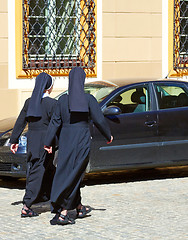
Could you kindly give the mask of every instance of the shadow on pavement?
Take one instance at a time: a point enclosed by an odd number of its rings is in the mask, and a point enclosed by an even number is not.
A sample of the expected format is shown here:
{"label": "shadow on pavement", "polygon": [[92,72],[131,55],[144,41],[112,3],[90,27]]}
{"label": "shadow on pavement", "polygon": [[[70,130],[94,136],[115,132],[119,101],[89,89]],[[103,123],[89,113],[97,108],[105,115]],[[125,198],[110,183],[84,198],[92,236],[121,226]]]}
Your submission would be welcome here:
{"label": "shadow on pavement", "polygon": [[18,189],[25,189],[26,182],[25,180],[27,179],[23,178],[19,179],[18,178],[8,177],[1,177],[0,175],[0,187],[3,188]]}
{"label": "shadow on pavement", "polygon": [[[34,204],[32,205],[32,209],[38,213],[39,214],[47,212],[50,212],[51,211],[50,206],[50,201],[46,202],[45,202]],[[76,210],[69,210],[69,216],[73,218],[76,218]],[[107,209],[98,209],[91,207],[92,211],[104,211]],[[91,215],[87,215],[88,218]],[[90,206],[85,206],[88,207]]]}
{"label": "shadow on pavement", "polygon": [[[177,167],[161,168],[151,169],[135,170],[131,170],[115,172],[86,174],[82,184],[82,187],[86,186],[95,185],[114,183],[124,183],[142,181],[155,180],[164,179],[177,178],[181,178],[188,177],[188,166],[184,166],[182,167]],[[10,178],[6,178],[8,177],[4,178],[0,178],[0,188],[19,189],[25,189],[25,178],[20,179]],[[43,202],[32,205],[32,209],[40,214],[46,212],[50,212],[50,203],[49,201],[47,202]],[[15,201],[17,202],[12,202],[11,205],[22,205],[22,201]],[[92,208],[92,210],[100,211],[104,211],[107,209],[98,209]],[[70,213],[74,216],[75,212]]]}
{"label": "shadow on pavement", "polygon": [[132,170],[120,171],[116,172],[104,173],[91,174],[87,174],[83,182],[83,186],[86,185],[97,185],[101,184],[118,183],[129,182],[144,181],[162,179],[177,178],[188,177],[188,166],[181,166],[183,167],[178,167],[158,168],[152,169]]}
{"label": "shadow on pavement", "polygon": [[[184,166],[180,167],[174,167],[162,168],[150,169],[134,170],[130,170],[114,172],[94,173],[90,173],[86,175],[83,181],[82,187],[91,185],[107,184],[112,183],[134,182],[139,181],[155,180],[160,179],[177,178],[188,177],[188,166]],[[0,187],[4,188],[15,189],[25,189],[25,178],[17,179],[16,178],[0,177]]]}

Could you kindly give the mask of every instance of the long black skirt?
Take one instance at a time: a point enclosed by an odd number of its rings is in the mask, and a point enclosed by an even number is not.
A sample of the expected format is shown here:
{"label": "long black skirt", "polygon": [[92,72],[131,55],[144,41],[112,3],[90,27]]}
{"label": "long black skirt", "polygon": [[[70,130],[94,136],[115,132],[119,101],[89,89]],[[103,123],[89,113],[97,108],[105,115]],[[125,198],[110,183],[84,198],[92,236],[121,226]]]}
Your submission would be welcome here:
{"label": "long black skirt", "polygon": [[50,155],[45,152],[44,153],[41,157],[42,158],[36,158],[31,160],[27,162],[27,170],[26,183],[26,187],[25,194],[23,198],[23,202],[27,207],[31,207],[32,204],[36,203],[50,200],[51,189],[54,175],[55,173],[55,167],[53,164],[53,155]]}
{"label": "long black skirt", "polygon": [[90,144],[90,138],[91,140],[90,134],[89,127],[81,127],[69,125],[63,127],[60,134],[59,145],[58,159],[56,171],[52,187],[51,196],[51,200],[52,212],[56,213],[61,211],[63,208],[69,210],[76,208],[81,202],[80,187],[81,182],[84,176],[85,171],[88,163],[89,158]]}

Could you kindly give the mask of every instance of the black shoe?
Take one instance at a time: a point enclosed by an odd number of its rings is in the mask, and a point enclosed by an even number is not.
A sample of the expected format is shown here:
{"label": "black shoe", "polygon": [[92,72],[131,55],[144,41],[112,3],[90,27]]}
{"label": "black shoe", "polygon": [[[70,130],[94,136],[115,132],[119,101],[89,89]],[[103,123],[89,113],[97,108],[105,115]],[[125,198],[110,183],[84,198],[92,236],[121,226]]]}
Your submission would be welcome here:
{"label": "black shoe", "polygon": [[21,212],[21,216],[22,218],[27,217],[35,217],[40,215],[32,210],[33,209],[27,208],[29,209],[22,208],[22,211],[25,211],[26,213]]}
{"label": "black shoe", "polygon": [[60,213],[56,213],[54,217],[50,220],[50,224],[52,225],[56,225],[57,223],[57,221],[60,215]]}
{"label": "black shoe", "polygon": [[82,209],[77,209],[77,218],[82,218],[86,217],[86,216],[90,211],[91,213],[92,208],[91,210],[91,207],[87,207],[82,205],[81,208]]}
{"label": "black shoe", "polygon": [[70,218],[69,217],[68,215],[64,215],[60,214],[58,219],[57,220],[57,224],[60,225],[75,224],[75,223],[74,219]]}

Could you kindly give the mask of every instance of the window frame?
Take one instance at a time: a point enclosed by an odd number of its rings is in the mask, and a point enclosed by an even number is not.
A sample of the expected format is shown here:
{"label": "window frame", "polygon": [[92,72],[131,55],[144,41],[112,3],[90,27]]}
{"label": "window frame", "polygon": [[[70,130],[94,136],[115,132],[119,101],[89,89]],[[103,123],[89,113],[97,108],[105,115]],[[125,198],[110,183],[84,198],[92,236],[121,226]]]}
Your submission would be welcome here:
{"label": "window frame", "polygon": [[174,43],[175,39],[174,26],[174,20],[175,22],[174,15],[174,0],[168,0],[168,77],[179,77],[188,76],[188,68],[186,69],[174,69]]}
{"label": "window frame", "polygon": [[[22,64],[23,60],[22,58],[23,56],[23,25],[22,27],[23,19],[22,0],[15,0],[15,46],[16,74],[16,78],[31,78],[36,77],[39,73],[44,71],[53,76],[68,76],[71,69],[70,67],[68,68],[50,69],[39,69],[23,70]],[[94,46],[94,50],[96,54],[95,57],[95,67],[91,68],[84,68],[87,77],[97,77],[97,29],[97,25],[96,23],[95,32],[96,37],[95,39]],[[95,7],[94,12],[96,22],[97,20],[97,1],[95,0]],[[81,19],[81,24],[83,23],[83,19]],[[83,4],[83,0],[81,0],[81,4]],[[80,37],[83,38],[83,36]]]}
{"label": "window frame", "polygon": [[[176,87],[181,88],[188,97],[188,90],[187,86],[184,85],[186,84],[180,83],[181,84],[175,83],[163,83],[165,82],[161,83],[158,82],[153,84],[154,86],[154,90],[156,95],[157,107],[158,109],[156,110],[162,111],[166,110],[179,109],[183,107],[188,107],[188,106],[184,106],[178,107],[180,106],[175,107],[161,108],[160,107],[159,99],[157,93],[157,87]],[[164,88],[163,90],[165,91]]]}
{"label": "window frame", "polygon": [[[127,87],[122,89],[119,91],[109,99],[108,100],[103,107],[102,110],[104,110],[113,99],[125,92],[133,89],[139,88],[143,87],[141,88],[146,88],[147,92],[147,96],[146,96],[148,99],[148,101],[146,100],[147,103],[145,104],[148,109],[146,111],[140,112],[136,112],[122,113],[119,115],[130,114],[134,114],[150,112],[151,110],[151,103],[150,90],[151,92],[150,87],[148,83],[140,83],[142,84]],[[148,107],[147,105],[148,103]]]}

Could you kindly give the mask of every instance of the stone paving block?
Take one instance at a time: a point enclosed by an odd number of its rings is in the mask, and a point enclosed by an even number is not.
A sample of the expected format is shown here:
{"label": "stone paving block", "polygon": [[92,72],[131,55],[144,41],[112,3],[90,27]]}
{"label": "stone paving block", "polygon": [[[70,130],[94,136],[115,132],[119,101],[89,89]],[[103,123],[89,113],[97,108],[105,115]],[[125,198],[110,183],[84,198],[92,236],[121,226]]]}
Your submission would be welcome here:
{"label": "stone paving block", "polygon": [[[50,202],[33,205],[33,209],[41,213],[39,217],[23,219],[20,216],[22,198],[24,193],[24,189],[11,188],[5,187],[0,187],[0,220],[1,224],[0,231],[0,239],[13,240],[11,239],[27,240],[50,239],[57,240],[61,239],[78,240],[109,240],[114,239],[119,240],[123,239],[132,240],[183,240],[188,239],[188,192],[187,188],[188,184],[188,177],[180,178],[157,180],[153,180],[123,183],[108,184],[104,184],[87,186],[81,189],[83,201],[83,204],[91,206],[93,209],[89,217],[82,219],[76,219],[76,224],[64,226],[51,226],[49,222],[54,215],[50,213]],[[76,215],[75,210],[68,213],[72,216]]]}

